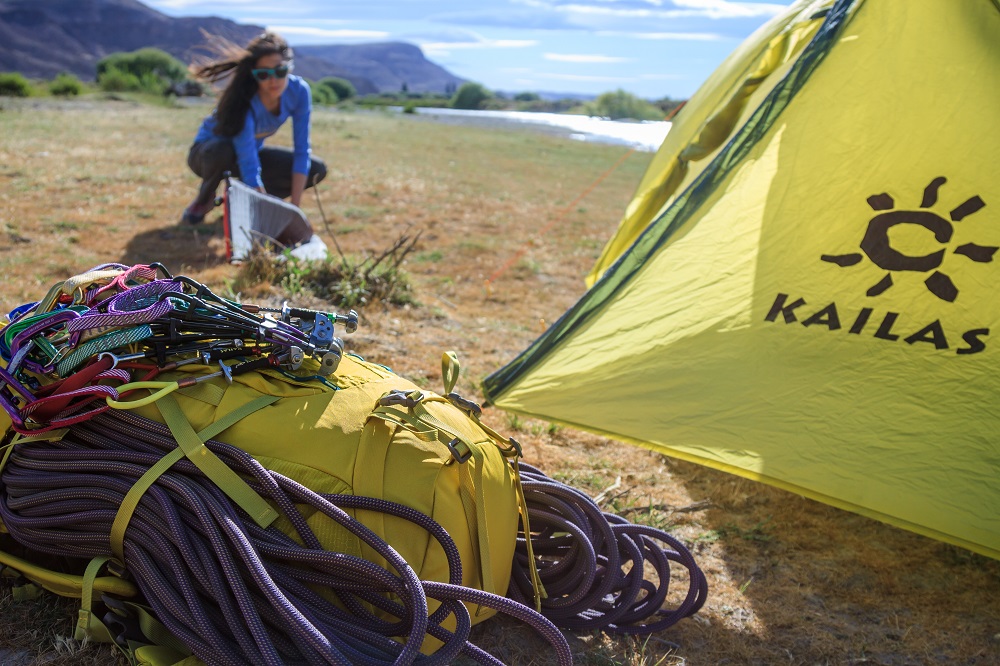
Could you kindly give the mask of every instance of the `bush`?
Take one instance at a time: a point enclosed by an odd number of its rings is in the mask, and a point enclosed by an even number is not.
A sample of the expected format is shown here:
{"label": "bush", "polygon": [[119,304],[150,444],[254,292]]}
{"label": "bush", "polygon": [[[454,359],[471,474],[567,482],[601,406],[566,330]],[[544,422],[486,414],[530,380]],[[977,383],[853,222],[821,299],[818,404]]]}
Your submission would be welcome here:
{"label": "bush", "polygon": [[311,95],[313,104],[332,105],[339,103],[339,99],[334,91],[326,86],[317,84],[311,86]]}
{"label": "bush", "polygon": [[48,89],[51,94],[57,96],[75,96],[80,94],[83,90],[83,86],[79,79],[72,75],[67,73],[59,73],[49,84]]}
{"label": "bush", "polygon": [[152,75],[159,79],[163,79],[169,82],[184,81],[187,77],[187,69],[184,64],[167,53],[161,50],[153,48],[144,48],[136,51],[125,53],[114,53],[100,60],[97,65],[97,72],[98,78],[108,70],[115,69],[133,74],[140,79],[146,75]]}
{"label": "bush", "polygon": [[480,84],[471,82],[467,82],[460,86],[451,101],[452,108],[459,109],[475,110],[481,108],[484,102],[492,96],[489,90]]}
{"label": "bush", "polygon": [[27,79],[21,74],[16,72],[0,73],[0,96],[19,97],[26,97],[30,96],[32,90],[31,85]]}
{"label": "bush", "polygon": [[153,73],[147,73],[139,76],[139,89],[142,91],[152,93],[157,95],[161,95],[165,94],[172,82],[162,78]]}
{"label": "bush", "polygon": [[187,68],[177,59],[165,52],[154,48],[144,48],[133,52],[112,54],[99,61],[97,65],[97,77],[102,89],[110,92],[143,91],[159,95],[170,89],[172,84],[187,81]]}
{"label": "bush", "polygon": [[345,79],[336,77],[325,77],[318,82],[317,86],[328,88],[336,97],[338,101],[343,101],[357,96],[357,91],[351,82]]}
{"label": "bush", "polygon": [[605,117],[613,120],[628,118],[640,120],[662,120],[664,116],[663,112],[652,104],[620,89],[615,91],[602,94],[593,102],[586,103],[583,108],[588,115]]}
{"label": "bush", "polygon": [[385,304],[402,305],[415,303],[409,277],[402,267],[403,261],[414,249],[420,238],[422,231],[412,236],[405,232],[386,249],[377,254],[370,254],[364,257],[343,255],[320,261],[300,260],[286,253],[276,257],[272,247],[255,243],[249,254],[240,267],[230,288],[240,292],[263,286],[276,287],[284,296],[299,297],[306,295],[345,309],[378,302]]}
{"label": "bush", "polygon": [[118,92],[137,91],[141,90],[141,83],[138,76],[128,72],[115,68],[108,68],[98,74],[98,85],[103,91],[110,92]]}

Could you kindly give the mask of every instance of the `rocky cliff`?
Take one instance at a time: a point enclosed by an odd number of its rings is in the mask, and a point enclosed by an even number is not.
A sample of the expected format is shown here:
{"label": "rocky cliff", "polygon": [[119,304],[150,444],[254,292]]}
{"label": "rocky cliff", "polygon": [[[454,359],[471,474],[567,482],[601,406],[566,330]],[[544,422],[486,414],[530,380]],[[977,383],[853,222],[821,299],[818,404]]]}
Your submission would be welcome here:
{"label": "rocky cliff", "polygon": [[[262,26],[239,24],[221,17],[169,17],[135,0],[0,0],[0,71],[17,71],[29,77],[49,79],[61,72],[69,72],[84,80],[94,80],[97,61],[112,53],[150,47],[158,48],[188,63],[199,54],[205,55],[203,31],[243,44],[264,30]],[[427,60],[416,46],[402,43],[314,46],[298,46],[291,42],[296,54],[296,73],[312,80],[334,75],[351,81],[360,94],[400,91],[404,86],[412,92],[446,92],[464,81]]]}

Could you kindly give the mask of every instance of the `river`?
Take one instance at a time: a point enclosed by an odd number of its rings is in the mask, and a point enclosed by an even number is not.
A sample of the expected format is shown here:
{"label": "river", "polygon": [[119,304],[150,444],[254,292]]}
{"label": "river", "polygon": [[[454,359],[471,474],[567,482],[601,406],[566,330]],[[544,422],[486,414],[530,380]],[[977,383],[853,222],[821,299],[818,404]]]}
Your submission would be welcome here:
{"label": "river", "polygon": [[614,121],[603,118],[568,114],[503,111],[480,111],[422,107],[416,107],[416,113],[439,121],[493,127],[507,125],[534,126],[540,130],[563,135],[576,140],[624,145],[646,152],[654,152],[659,148],[671,125],[668,121]]}

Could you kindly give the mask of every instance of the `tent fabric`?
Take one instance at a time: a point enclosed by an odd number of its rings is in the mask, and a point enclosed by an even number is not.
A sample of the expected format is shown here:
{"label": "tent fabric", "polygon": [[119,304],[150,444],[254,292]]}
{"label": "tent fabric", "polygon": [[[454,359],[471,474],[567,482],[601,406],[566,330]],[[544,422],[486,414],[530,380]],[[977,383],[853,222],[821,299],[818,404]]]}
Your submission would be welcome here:
{"label": "tent fabric", "polygon": [[654,156],[629,205],[615,235],[610,239],[586,280],[589,288],[616,261],[673,198],[695,179],[724,145],[734,131],[782,77],[818,29],[834,0],[814,0],[798,3],[760,28],[736,49],[685,104],[683,110],[674,121],[664,143]]}
{"label": "tent fabric", "polygon": [[[794,4],[727,67],[736,74],[715,76],[706,85],[729,86],[726,93],[700,91],[695,97],[722,108],[761,61],[761,49],[780,33],[813,34],[796,56],[779,64],[749,97],[728,137],[667,203],[578,303],[516,359],[483,382],[487,399],[505,410],[577,427],[752,478],[1000,559],[1000,339],[1000,303],[994,287],[1000,277],[1000,183],[994,168],[1000,149],[1000,4],[993,0],[905,3],[882,0]],[[657,155],[643,183],[662,179],[664,163]],[[686,148],[668,135],[666,164]],[[700,133],[690,125],[687,141],[696,142]],[[704,120],[718,115],[694,107]],[[820,26],[811,17],[826,8]]]}

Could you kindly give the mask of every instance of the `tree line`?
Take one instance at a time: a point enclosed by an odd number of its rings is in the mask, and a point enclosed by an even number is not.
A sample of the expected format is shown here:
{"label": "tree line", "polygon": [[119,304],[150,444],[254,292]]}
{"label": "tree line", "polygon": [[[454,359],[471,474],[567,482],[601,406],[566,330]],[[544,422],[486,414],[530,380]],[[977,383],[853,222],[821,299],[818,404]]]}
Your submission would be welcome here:
{"label": "tree line", "polygon": [[[401,106],[405,112],[412,113],[419,107],[439,107],[469,110],[508,110],[581,114],[615,119],[660,120],[672,113],[683,102],[666,97],[651,102],[620,89],[599,95],[594,100],[583,102],[571,98],[547,100],[532,92],[523,92],[510,95],[492,91],[479,83],[467,82],[457,87],[450,85],[445,93],[412,93],[404,81],[398,92],[359,96],[350,81],[335,76],[310,82],[314,104],[327,106],[342,105],[359,105],[363,107]],[[199,96],[209,92],[206,87],[190,78],[188,67],[164,51],[153,48],[145,48],[127,53],[113,53],[97,63],[96,89],[110,93],[133,92],[160,95]],[[58,96],[77,96],[91,87],[70,74],[62,73],[49,82],[33,83],[18,72],[0,73],[0,96],[28,96],[47,93]]]}

